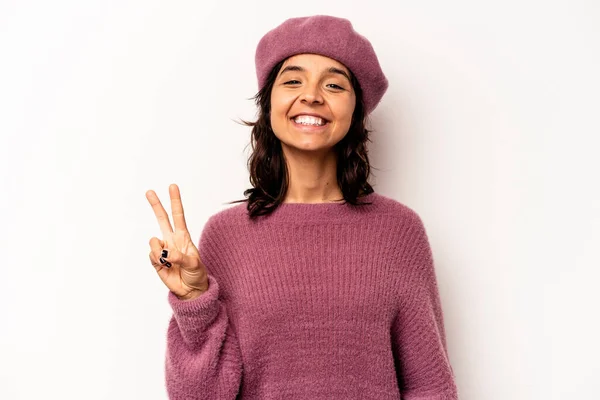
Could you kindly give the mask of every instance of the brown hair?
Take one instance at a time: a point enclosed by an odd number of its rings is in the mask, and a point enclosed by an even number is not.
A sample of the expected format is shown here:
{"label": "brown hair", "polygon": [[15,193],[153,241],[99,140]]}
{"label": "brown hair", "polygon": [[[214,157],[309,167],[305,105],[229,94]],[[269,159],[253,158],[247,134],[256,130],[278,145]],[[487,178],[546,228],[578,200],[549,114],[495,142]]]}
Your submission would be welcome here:
{"label": "brown hair", "polygon": [[[250,175],[249,180],[253,187],[245,190],[244,195],[248,198],[230,202],[230,204],[248,201],[247,209],[251,219],[261,215],[265,215],[275,210],[284,200],[288,187],[288,181],[289,177],[280,141],[272,130],[270,122],[270,113],[271,91],[278,73],[285,60],[281,60],[271,71],[265,84],[253,98],[258,108],[258,117],[255,122],[241,121],[244,125],[252,127],[251,139],[252,151],[247,164]],[[371,171],[366,144],[369,139],[370,130],[365,127],[366,117],[362,93],[359,83],[354,74],[350,71],[352,85],[356,94],[356,103],[350,128],[344,138],[333,147],[337,155],[337,180],[346,203],[354,205],[371,204],[358,202],[358,197],[375,192],[368,180]]]}

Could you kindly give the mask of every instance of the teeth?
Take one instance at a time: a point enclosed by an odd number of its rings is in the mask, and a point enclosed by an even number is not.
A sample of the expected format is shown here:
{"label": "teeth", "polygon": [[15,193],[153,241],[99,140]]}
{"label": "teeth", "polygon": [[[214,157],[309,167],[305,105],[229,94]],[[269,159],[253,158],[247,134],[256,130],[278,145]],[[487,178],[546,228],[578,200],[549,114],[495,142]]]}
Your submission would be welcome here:
{"label": "teeth", "polygon": [[296,123],[308,125],[324,125],[325,121],[322,119],[317,117],[301,115],[302,116],[297,116],[294,120]]}

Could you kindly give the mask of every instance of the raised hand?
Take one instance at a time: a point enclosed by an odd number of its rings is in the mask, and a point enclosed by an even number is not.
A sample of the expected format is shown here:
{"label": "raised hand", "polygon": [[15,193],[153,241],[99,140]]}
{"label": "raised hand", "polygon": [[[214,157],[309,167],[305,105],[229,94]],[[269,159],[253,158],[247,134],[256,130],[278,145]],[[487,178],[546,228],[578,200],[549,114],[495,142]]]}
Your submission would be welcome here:
{"label": "raised hand", "polygon": [[146,193],[146,197],[153,209],[163,235],[163,240],[153,236],[149,242],[151,250],[149,256],[151,262],[163,283],[180,299],[189,300],[197,297],[208,290],[208,275],[206,267],[202,262],[197,248],[194,244],[187,229],[179,188],[176,184],[170,184],[169,191],[172,215],[175,228],[173,231],[168,215],[154,191],[149,189]]}

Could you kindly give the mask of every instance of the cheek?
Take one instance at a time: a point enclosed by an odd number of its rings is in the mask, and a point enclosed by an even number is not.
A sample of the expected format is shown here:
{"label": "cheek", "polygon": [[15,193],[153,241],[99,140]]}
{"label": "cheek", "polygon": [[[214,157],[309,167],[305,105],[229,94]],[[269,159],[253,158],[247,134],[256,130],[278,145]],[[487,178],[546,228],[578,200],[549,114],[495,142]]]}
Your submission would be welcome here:
{"label": "cheek", "polygon": [[353,113],[354,113],[355,106],[355,102],[356,101],[352,100],[346,103],[342,106],[340,107],[339,111],[340,119],[344,121],[345,128],[349,128],[351,124],[352,118]]}
{"label": "cheek", "polygon": [[287,113],[287,112],[293,101],[292,97],[288,95],[288,96],[274,89],[271,95],[271,108],[272,112],[275,116]]}
{"label": "cheek", "polygon": [[285,130],[285,125],[289,108],[289,100],[280,94],[274,91],[272,94],[271,99],[270,105],[271,109],[270,114],[270,119],[271,127],[275,133],[280,133],[284,128]]}

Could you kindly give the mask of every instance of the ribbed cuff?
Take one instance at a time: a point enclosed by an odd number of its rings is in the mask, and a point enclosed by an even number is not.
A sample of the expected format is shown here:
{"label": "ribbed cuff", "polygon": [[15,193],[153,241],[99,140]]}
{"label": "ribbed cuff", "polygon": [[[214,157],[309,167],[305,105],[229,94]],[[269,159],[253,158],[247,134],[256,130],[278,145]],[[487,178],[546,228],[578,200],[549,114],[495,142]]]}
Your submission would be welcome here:
{"label": "ribbed cuff", "polygon": [[200,333],[204,331],[213,321],[217,317],[220,307],[220,303],[218,299],[219,291],[219,285],[215,278],[209,273],[208,278],[209,285],[208,290],[196,298],[191,300],[183,300],[178,298],[173,292],[169,290],[168,295],[168,301],[173,311],[174,316],[181,330],[189,333],[193,332]]}

